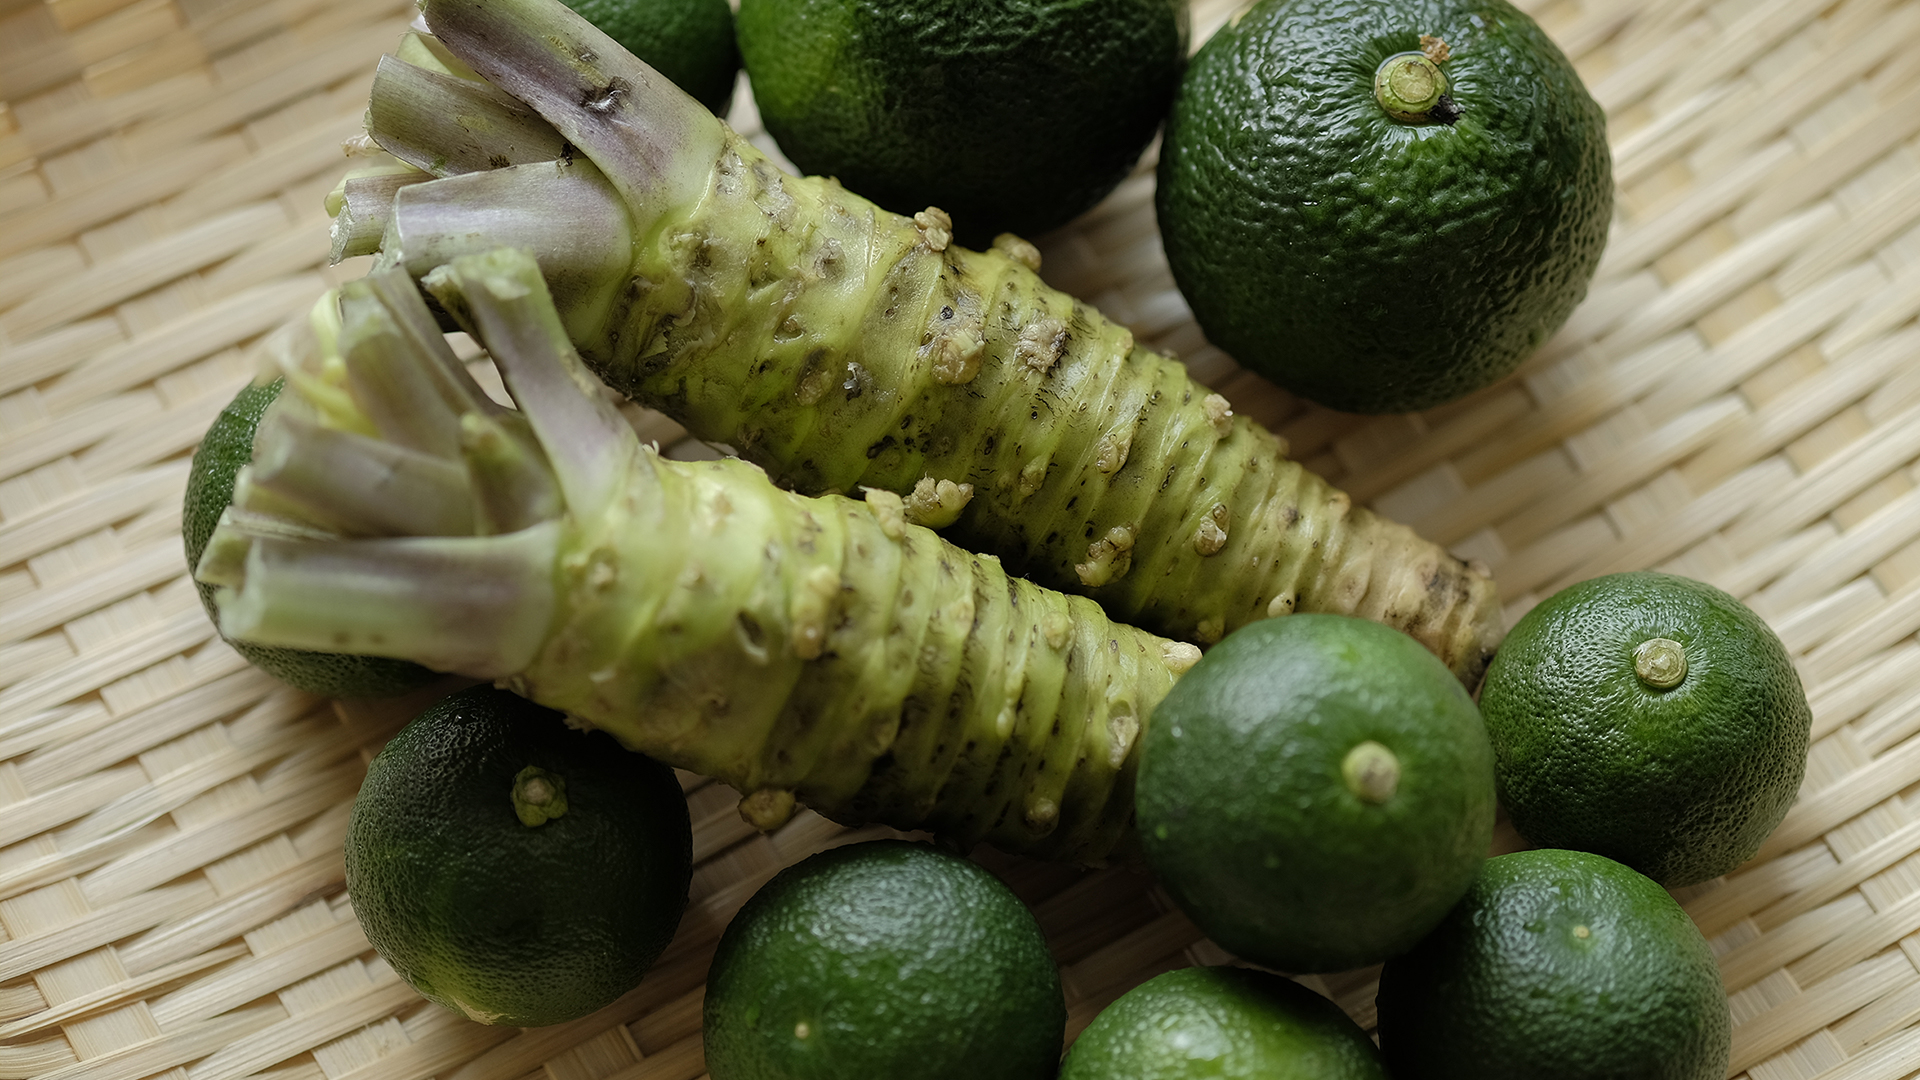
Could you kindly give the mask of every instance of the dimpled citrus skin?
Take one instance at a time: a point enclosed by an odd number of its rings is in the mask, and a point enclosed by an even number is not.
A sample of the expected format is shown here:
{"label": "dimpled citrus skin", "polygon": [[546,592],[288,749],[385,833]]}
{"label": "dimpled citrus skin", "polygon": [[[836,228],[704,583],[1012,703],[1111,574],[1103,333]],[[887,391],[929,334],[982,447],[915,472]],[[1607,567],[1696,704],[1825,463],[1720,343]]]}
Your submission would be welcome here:
{"label": "dimpled citrus skin", "polygon": [[1418,947],[1384,966],[1377,1003],[1381,1049],[1396,1080],[1721,1080],[1729,1063],[1731,1019],[1713,951],[1683,910],[1654,882],[1622,865],[1588,853],[1549,849],[1514,853],[1489,860],[1467,896]]}
{"label": "dimpled citrus skin", "polygon": [[[230,505],[237,473],[252,460],[254,436],[263,415],[283,385],[277,378],[270,383],[245,385],[216,418],[194,453],[183,504],[183,538],[189,572],[196,565],[223,512]],[[437,676],[418,664],[393,659],[236,643],[229,643],[254,666],[301,690],[330,697],[349,698],[377,698],[397,695],[421,686]],[[212,600],[216,587],[198,582],[194,583],[209,617],[218,622]]]}
{"label": "dimpled citrus skin", "polygon": [[[1495,811],[1492,754],[1473,700],[1440,663],[1405,635],[1354,617],[1301,614],[1249,624],[1212,648],[1153,711],[1143,737],[1135,800],[1137,830],[1146,862],[1178,905],[1220,946],[1256,964],[1289,972],[1336,971],[1375,963],[1410,947],[1440,919],[1470,884],[1491,842]],[[1398,778],[1391,798],[1369,803],[1346,784],[1342,765],[1354,748],[1368,741],[1386,747],[1397,759]]]}
{"label": "dimpled citrus skin", "polygon": [[1005,885],[974,863],[924,844],[882,839],[825,851],[779,873],[740,910],[721,938],[708,978],[703,1023],[706,1064],[713,1080],[864,1080],[893,1077],[939,1080],[1046,1080],[1055,1074],[1064,1032],[1065,1004],[1057,969],[1033,915]]}
{"label": "dimpled citrus skin", "polygon": [[1064,1061],[1059,1080],[1196,1080],[1203,1077],[1225,1080],[1388,1080],[1379,1054],[1366,1033],[1329,1000],[1286,978],[1263,971],[1229,967],[1193,967],[1164,973],[1132,989],[1102,1011],[1078,1038]]}
{"label": "dimpled citrus skin", "polygon": [[[560,714],[491,687],[476,687],[445,699],[404,728],[371,764],[351,816],[345,845],[347,889],[366,937],[395,970],[426,997],[487,1023],[537,1027],[573,1019],[605,1006],[638,984],[674,934],[687,899],[691,870],[691,830],[686,804],[672,769],[622,748],[605,734],[570,729]],[[567,810],[535,827],[522,824],[513,801],[516,777],[530,765],[563,779]]]}
{"label": "dimpled citrus skin", "polygon": [[1031,235],[1052,228],[1091,206],[1127,175],[1158,128],[1186,62],[1187,4],[1171,0],[742,0],[738,37],[763,120],[787,156],[804,172],[835,176],[848,188],[898,213],[912,214],[932,204],[950,213],[961,241],[979,248],[1002,230]]}
{"label": "dimpled citrus skin", "polygon": [[[1208,42],[1194,59],[1170,114],[1159,167],[1158,218],[1172,272],[1208,338],[1242,363],[1289,389],[1336,409],[1374,413],[1416,410],[1455,398],[1505,375],[1562,324],[1586,290],[1605,243],[1613,190],[1603,115],[1564,56],[1530,19],[1501,0],[1266,0]],[[1454,123],[1409,124],[1390,118],[1373,97],[1373,72],[1388,55],[1420,49],[1423,34],[1446,41],[1452,56],[1441,65],[1460,115]]]}
{"label": "dimpled citrus skin", "polygon": [[[1482,684],[1481,706],[1494,747],[1500,796],[1517,830],[1535,845],[1584,849],[1621,861],[1671,888],[1724,875],[1752,856],[1785,815],[1804,777],[1812,714],[1785,645],[1759,617],[1722,590],[1687,578],[1653,572],[1630,572],[1578,582],[1534,607],[1511,631]],[[1634,649],[1653,637],[1677,641],[1686,652],[1686,676],[1678,686],[1661,691],[1635,676]]]}

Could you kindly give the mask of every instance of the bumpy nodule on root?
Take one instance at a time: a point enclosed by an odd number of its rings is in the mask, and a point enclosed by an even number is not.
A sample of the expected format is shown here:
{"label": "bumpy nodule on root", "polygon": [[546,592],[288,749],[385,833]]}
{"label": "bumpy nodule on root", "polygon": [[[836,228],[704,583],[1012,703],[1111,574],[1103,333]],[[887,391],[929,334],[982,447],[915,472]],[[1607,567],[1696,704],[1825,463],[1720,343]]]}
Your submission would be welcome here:
{"label": "bumpy nodule on root", "polygon": [[[757,466],[737,459],[679,463],[641,445],[579,362],[532,258],[507,249],[458,259],[427,279],[440,303],[463,314],[492,355],[520,411],[494,406],[445,346],[411,280],[395,269],[349,285],[266,350],[289,386],[261,427],[264,443],[196,571],[218,590],[222,629],[240,640],[402,657],[505,684],[666,763],[719,778],[743,793],[742,814],[763,829],[780,825],[800,803],[842,822],[879,822],[1062,861],[1100,863],[1129,841],[1136,750],[1144,720],[1199,650],[1111,621],[1093,601],[1040,588],[910,522],[908,501],[889,492],[810,498],[777,488]],[[396,506],[340,479],[384,471],[409,497]]]}
{"label": "bumpy nodule on root", "polygon": [[1434,544],[1366,509],[1287,456],[1283,442],[1190,378],[1182,364],[1136,345],[1130,332],[1040,280],[1032,248],[1009,237],[985,253],[947,244],[944,217],[932,210],[911,220],[883,212],[825,179],[789,177],[737,140],[716,165],[711,192],[688,217],[656,232],[636,275],[636,296],[595,367],[617,388],[680,419],[697,436],[726,443],[800,491],[851,491],[863,485],[904,493],[931,482],[967,486],[972,495],[944,535],[967,547],[1002,553],[1011,572],[1097,599],[1114,615],[1202,645],[1254,620],[1301,610],[1358,615],[1399,628],[1421,641],[1469,684],[1478,680],[1500,631],[1493,582]]}
{"label": "bumpy nodule on root", "polygon": [[[1032,244],[1004,235],[985,253],[953,246],[950,219],[935,207],[909,218],[886,212],[825,178],[793,178],[554,0],[426,0],[425,17],[447,50],[541,114],[571,149],[556,162],[469,172],[415,146],[424,99],[398,77],[376,80],[374,140],[440,179],[401,188],[384,229],[385,258],[419,274],[503,228],[531,244],[561,299],[562,314],[583,358],[614,387],[681,420],[697,437],[730,445],[793,489],[814,493],[883,489],[905,497],[909,519],[946,528],[956,543],[1002,555],[1010,572],[1097,599],[1116,617],[1203,645],[1253,620],[1302,610],[1360,615],[1407,631],[1473,684],[1502,632],[1492,581],[1438,547],[1358,506],[1288,457],[1283,444],[1098,312],[1043,284]],[[495,128],[520,123],[502,111]]]}
{"label": "bumpy nodule on root", "polygon": [[1198,652],[1107,619],[1096,604],[1011,578],[995,559],[960,550],[926,529],[902,523],[889,508],[835,496],[814,499],[779,491],[758,468],[737,460],[679,464],[641,450],[628,495],[573,542],[561,562],[560,632],[510,685],[534,699],[590,721],[647,754],[724,780],[746,794],[742,813],[762,828],[780,824],[795,800],[843,823],[878,821],[1046,858],[1098,863],[1120,842],[1130,824],[1135,747],[1144,717]]}

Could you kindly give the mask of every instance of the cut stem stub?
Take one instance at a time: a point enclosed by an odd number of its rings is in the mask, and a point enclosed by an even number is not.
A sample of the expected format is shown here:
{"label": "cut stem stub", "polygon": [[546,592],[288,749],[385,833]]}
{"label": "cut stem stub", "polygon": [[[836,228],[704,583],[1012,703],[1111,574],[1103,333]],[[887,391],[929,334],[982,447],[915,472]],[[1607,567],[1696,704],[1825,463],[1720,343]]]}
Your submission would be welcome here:
{"label": "cut stem stub", "polygon": [[527,765],[516,775],[511,797],[516,815],[525,826],[534,827],[565,814],[568,807],[564,778],[534,765]]}
{"label": "cut stem stub", "polygon": [[1435,63],[1420,51],[1407,51],[1390,56],[1379,65],[1374,76],[1374,93],[1379,105],[1394,119],[1410,123],[1421,123],[1432,121],[1449,122],[1456,115],[1447,96],[1449,84],[1445,75]]}
{"label": "cut stem stub", "polygon": [[1687,675],[1687,662],[1683,646],[1674,640],[1663,638],[1653,638],[1642,642],[1634,650],[1635,673],[1644,684],[1654,689],[1667,690],[1679,685]]}
{"label": "cut stem stub", "polygon": [[1342,774],[1347,787],[1356,796],[1366,802],[1377,805],[1387,802],[1396,792],[1401,770],[1397,758],[1390,749],[1375,741],[1369,740],[1358,744],[1349,751],[1342,762]]}

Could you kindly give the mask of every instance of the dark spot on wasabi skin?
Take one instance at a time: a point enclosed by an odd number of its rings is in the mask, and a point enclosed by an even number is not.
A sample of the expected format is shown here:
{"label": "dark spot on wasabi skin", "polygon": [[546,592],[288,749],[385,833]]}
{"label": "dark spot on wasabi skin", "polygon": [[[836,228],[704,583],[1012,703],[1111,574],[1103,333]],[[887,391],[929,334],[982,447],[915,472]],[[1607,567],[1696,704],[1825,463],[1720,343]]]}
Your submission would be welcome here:
{"label": "dark spot on wasabi skin", "polygon": [[631,95],[633,86],[623,78],[615,77],[609,81],[605,87],[597,88],[589,88],[583,92],[580,102],[581,107],[593,113],[604,115],[613,112],[618,106],[620,99]]}

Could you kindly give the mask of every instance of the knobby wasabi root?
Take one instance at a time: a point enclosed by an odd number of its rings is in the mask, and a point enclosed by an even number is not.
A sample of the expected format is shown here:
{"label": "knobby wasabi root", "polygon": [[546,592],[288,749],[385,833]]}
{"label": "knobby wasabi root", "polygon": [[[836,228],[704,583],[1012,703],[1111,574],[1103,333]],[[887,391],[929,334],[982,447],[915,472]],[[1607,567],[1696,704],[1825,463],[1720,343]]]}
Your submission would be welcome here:
{"label": "knobby wasabi root", "polygon": [[1046,858],[1098,864],[1129,841],[1135,749],[1144,719],[1199,650],[1111,621],[1091,599],[1044,590],[904,519],[899,495],[811,498],[778,489],[757,466],[737,459],[679,463],[641,445],[575,356],[535,263],[519,252],[462,257],[427,279],[437,301],[472,321],[521,411],[491,403],[454,358],[410,278],[381,271],[330,296],[267,350],[288,385],[262,424],[254,458],[196,573],[218,590],[221,629],[238,640],[401,657],[503,684],[662,761],[719,778],[743,793],[742,814],[757,825],[776,827],[801,803],[841,822],[881,822]]}
{"label": "knobby wasabi root", "polygon": [[[827,178],[794,178],[555,0],[425,0],[425,18],[439,40],[383,63],[371,97],[369,136],[394,155],[343,190],[338,253],[371,252],[420,276],[453,256],[501,241],[529,247],[541,262],[578,352],[608,384],[762,466],[782,484],[809,493],[885,490],[903,497],[906,520],[943,527],[956,543],[1001,555],[1009,572],[1097,599],[1113,616],[1203,645],[1250,621],[1300,610],[1360,615],[1409,632],[1473,685],[1502,631],[1492,581],[1441,548],[1359,506],[1287,456],[1284,444],[1095,310],[1043,284],[1032,244],[1004,235],[986,252],[955,247],[948,217],[934,207],[908,218],[883,211]],[[484,79],[441,63],[447,54]]]}

